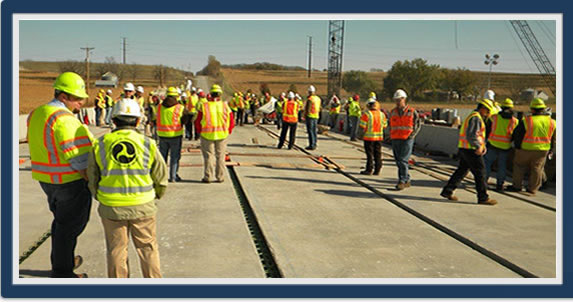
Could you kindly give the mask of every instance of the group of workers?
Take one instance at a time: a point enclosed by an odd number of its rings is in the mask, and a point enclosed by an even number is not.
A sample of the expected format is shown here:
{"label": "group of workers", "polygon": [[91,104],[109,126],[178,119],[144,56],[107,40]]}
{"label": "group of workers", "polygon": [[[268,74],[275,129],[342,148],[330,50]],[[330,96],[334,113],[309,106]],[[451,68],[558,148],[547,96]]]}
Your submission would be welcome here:
{"label": "group of workers", "polygon": [[[74,254],[78,236],[82,233],[89,219],[92,196],[99,201],[98,211],[104,230],[107,249],[108,277],[128,277],[127,247],[130,234],[140,259],[144,277],[161,277],[156,230],[156,200],[164,195],[168,182],[182,182],[178,173],[183,137],[196,140],[199,136],[204,166],[203,183],[223,182],[227,139],[234,127],[245,123],[246,110],[258,107],[254,94],[235,93],[229,102],[223,101],[223,90],[218,84],[212,85],[208,95],[192,87],[188,93],[169,86],[164,97],[151,92],[146,103],[143,98],[143,87],[127,83],[119,99],[114,102],[110,91],[100,91],[96,99],[97,125],[103,125],[103,115],[113,123],[113,131],[96,139],[74,114],[79,112],[87,96],[83,79],[75,73],[65,72],[57,77],[54,84],[54,99],[31,112],[28,119],[28,137],[32,167],[32,177],[39,182],[46,195],[53,218],[52,227],[51,276],[55,278],[84,278],[88,275],[74,273],[84,260]],[[488,197],[486,183],[493,162],[497,159],[498,166],[496,190],[503,190],[507,157],[513,143],[516,150],[513,165],[513,186],[507,190],[521,191],[524,174],[529,171],[528,193],[535,194],[541,184],[542,171],[546,158],[553,155],[555,144],[555,121],[547,114],[546,105],[541,99],[535,99],[530,103],[531,113],[519,121],[512,115],[513,102],[506,98],[499,111],[492,92],[478,102],[477,108],[461,124],[459,140],[459,166],[440,194],[449,200],[458,200],[453,193],[469,170],[474,174],[479,204],[495,205],[496,201]],[[360,107],[358,94],[351,97],[345,106],[350,140],[363,139],[367,160],[362,175],[379,175],[382,167],[382,146],[385,128],[389,127],[392,148],[398,170],[397,191],[411,186],[409,163],[415,138],[421,127],[421,120],[417,111],[408,104],[406,91],[399,89],[392,95],[396,106],[388,112],[381,109],[375,93],[370,94],[364,112]],[[294,148],[298,121],[304,118],[308,134],[308,151],[317,149],[317,129],[322,103],[314,86],[309,86],[305,103],[295,92],[282,93],[277,101],[265,93],[263,104],[274,101],[277,127],[282,130],[277,148],[282,148],[289,133],[288,148]],[[330,128],[335,128],[342,105],[335,95],[329,103]],[[145,119],[157,137],[157,143],[146,126],[145,135],[136,130]],[[255,122],[256,110],[251,112]],[[166,163],[170,157],[169,168]]]}
{"label": "group of workers", "polygon": [[[224,182],[223,174],[226,139],[233,129],[234,121],[233,114],[226,102],[221,99],[223,91],[219,85],[212,85],[208,99],[195,103],[196,115],[192,114],[176,88],[169,87],[163,101],[155,103],[156,109],[155,126],[159,142],[139,132],[137,128],[145,118],[142,97],[143,89],[135,89],[131,83],[126,83],[122,96],[116,101],[111,101],[100,93],[97,100],[105,99],[105,105],[96,103],[96,108],[104,109],[113,124],[113,131],[96,139],[89,130],[76,116],[88,97],[83,78],[72,72],[64,72],[57,77],[54,83],[54,100],[35,109],[30,113],[27,121],[32,177],[39,182],[48,199],[49,208],[53,215],[51,230],[52,243],[51,256],[51,278],[86,278],[88,274],[77,274],[73,271],[83,263],[83,257],[74,254],[78,236],[83,232],[89,220],[92,196],[99,201],[98,211],[104,229],[107,252],[107,271],[109,277],[129,277],[127,246],[131,235],[139,257],[144,277],[161,277],[156,230],[156,200],[164,195],[168,182],[182,181],[177,173],[183,135],[183,128],[192,118],[197,132],[200,136],[204,165],[203,183]],[[169,172],[166,164],[168,153],[171,158]]]}

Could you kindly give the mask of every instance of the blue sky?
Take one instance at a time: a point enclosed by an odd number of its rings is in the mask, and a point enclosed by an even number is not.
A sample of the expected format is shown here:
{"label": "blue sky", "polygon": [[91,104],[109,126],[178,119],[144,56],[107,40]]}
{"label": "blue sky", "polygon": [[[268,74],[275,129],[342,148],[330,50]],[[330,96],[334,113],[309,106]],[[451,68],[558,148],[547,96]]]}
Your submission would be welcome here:
{"label": "blue sky", "polygon": [[[112,20],[90,21],[67,20],[51,21],[22,20],[19,25],[20,60],[83,60],[86,54],[79,47],[95,47],[90,58],[94,62],[103,62],[106,57],[114,57],[118,62],[122,62],[121,37],[127,37],[127,63],[150,64],[162,64],[196,72],[206,65],[208,55],[214,55],[224,64],[268,62],[292,66],[307,67],[308,49],[308,36],[313,36],[313,68],[322,70],[327,67],[328,31],[328,20],[239,21],[235,20],[219,21],[116,21]],[[484,55],[497,53],[501,56],[499,64],[492,70],[503,72],[537,73],[537,69],[508,21],[496,20],[470,21],[448,21],[348,20],[345,25],[343,70],[369,70],[373,68],[388,70],[395,61],[422,58],[433,64],[448,68],[461,67],[477,71],[487,71]],[[556,50],[555,44],[556,22],[531,20],[529,24],[550,60],[555,66]]]}

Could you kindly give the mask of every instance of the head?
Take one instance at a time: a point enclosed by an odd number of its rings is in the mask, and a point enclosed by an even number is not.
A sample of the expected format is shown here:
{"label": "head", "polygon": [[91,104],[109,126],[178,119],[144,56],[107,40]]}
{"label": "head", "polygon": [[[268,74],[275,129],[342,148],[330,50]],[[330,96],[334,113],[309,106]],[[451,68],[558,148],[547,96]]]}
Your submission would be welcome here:
{"label": "head", "polygon": [[139,123],[141,116],[141,111],[139,105],[134,99],[124,98],[115,104],[112,110],[112,119],[114,123],[117,127],[126,127],[124,126],[136,127]]}
{"label": "head", "polygon": [[380,106],[377,100],[371,99],[372,100],[367,103],[367,108],[372,111],[379,110],[380,110]]}
{"label": "head", "polygon": [[539,113],[544,112],[547,107],[543,99],[539,98],[534,98],[530,103],[530,111],[533,113]]}
{"label": "head", "polygon": [[360,100],[360,96],[357,94],[356,94],[351,98],[355,101],[359,101]]}
{"label": "head", "polygon": [[296,96],[295,96],[294,92],[290,91],[288,94],[288,96],[287,96],[289,100],[291,100],[295,99]]}
{"label": "head", "polygon": [[219,99],[222,95],[223,92],[221,87],[220,86],[220,85],[215,84],[211,86],[210,94],[212,99]]}
{"label": "head", "polygon": [[85,83],[81,77],[77,74],[72,72],[64,72],[57,77],[53,85],[54,91],[54,97],[63,103],[68,109],[74,113],[79,113],[81,108],[85,102],[85,100],[88,96],[85,90]]}
{"label": "head", "polygon": [[493,90],[487,90],[484,94],[484,99],[488,99],[492,101],[495,101],[495,94]]}
{"label": "head", "polygon": [[112,90],[108,89],[106,92],[107,95],[112,95]]}
{"label": "head", "polygon": [[308,89],[308,95],[314,95],[316,92],[316,88],[312,85],[310,85]]}
{"label": "head", "polygon": [[127,98],[129,98],[135,94],[135,88],[133,84],[131,83],[126,83],[123,87],[124,92],[124,96]]}
{"label": "head", "polygon": [[196,87],[192,87],[191,90],[191,95],[195,95],[197,92],[197,91]]}
{"label": "head", "polygon": [[506,98],[501,104],[501,110],[506,111],[510,111],[512,110],[514,106],[513,102],[510,98]]}
{"label": "head", "polygon": [[135,94],[137,97],[141,97],[144,93],[144,88],[141,86],[137,86]]}
{"label": "head", "polygon": [[407,100],[407,95],[405,91],[401,89],[397,89],[393,96],[393,100],[395,101],[397,107],[402,108],[406,106]]}
{"label": "head", "polygon": [[495,106],[491,100],[487,99],[482,99],[478,104],[477,108],[476,109],[480,114],[484,120],[491,116],[492,115],[497,113]]}

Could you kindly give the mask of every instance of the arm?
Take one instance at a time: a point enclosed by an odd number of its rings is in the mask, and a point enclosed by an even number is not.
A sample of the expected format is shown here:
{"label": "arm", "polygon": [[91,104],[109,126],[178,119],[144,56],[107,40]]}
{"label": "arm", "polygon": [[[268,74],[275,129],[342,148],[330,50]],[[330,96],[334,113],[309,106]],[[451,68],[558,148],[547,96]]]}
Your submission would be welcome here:
{"label": "arm", "polygon": [[514,143],[516,149],[521,149],[521,144],[525,134],[524,120],[521,120],[514,131],[512,135],[512,140]]}
{"label": "arm", "polygon": [[198,111],[196,118],[194,122],[195,125],[194,125],[196,129],[196,133],[199,134],[200,134],[202,129],[201,127],[202,111]]}
{"label": "arm", "polygon": [[164,195],[168,182],[168,173],[167,166],[165,162],[158,149],[156,149],[155,158],[151,167],[151,177],[153,181],[154,185],[154,189],[156,194],[156,198],[159,199]]}
{"label": "arm", "polygon": [[[81,124],[77,119],[70,115],[69,117],[62,117],[61,123],[58,123],[54,130],[55,139],[65,159],[70,162],[71,167],[75,170],[86,180],[88,180],[86,172],[88,164],[88,156],[92,149],[93,136],[85,125]],[[70,128],[75,128],[75,131],[70,131]]]}
{"label": "arm", "polygon": [[468,123],[468,127],[466,131],[466,138],[471,146],[472,146],[479,149],[482,145],[481,146],[480,141],[477,136],[478,129],[480,128],[480,122],[479,117],[474,117],[470,119]]}
{"label": "arm", "polygon": [[229,128],[228,131],[229,129],[229,134],[231,134],[234,128],[235,124],[235,121],[234,114],[231,110],[229,118],[230,118]]}
{"label": "arm", "polygon": [[88,182],[88,187],[94,197],[97,196],[97,191],[99,183],[101,176],[99,168],[96,163],[94,150],[92,149],[88,156],[88,164],[86,174],[87,174]]}
{"label": "arm", "polygon": [[411,134],[409,138],[413,138],[417,135],[421,128],[422,122],[420,118],[419,119],[419,114],[417,110],[415,110],[413,111],[413,115],[414,121],[413,119],[414,127],[413,131]]}
{"label": "arm", "polygon": [[485,121],[486,127],[486,137],[487,139],[492,131],[491,126],[492,126],[492,122],[491,119],[488,118],[486,122]]}

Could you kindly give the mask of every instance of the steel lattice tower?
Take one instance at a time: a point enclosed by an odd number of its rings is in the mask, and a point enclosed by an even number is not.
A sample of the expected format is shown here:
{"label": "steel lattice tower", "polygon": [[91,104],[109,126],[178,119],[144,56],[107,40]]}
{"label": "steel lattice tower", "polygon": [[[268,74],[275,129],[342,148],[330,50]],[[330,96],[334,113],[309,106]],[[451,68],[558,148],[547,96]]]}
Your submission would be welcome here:
{"label": "steel lattice tower", "polygon": [[526,20],[512,20],[510,22],[539,71],[547,85],[555,96],[556,75],[554,67],[549,60],[532,31]]}
{"label": "steel lattice tower", "polygon": [[340,93],[342,77],[341,78],[342,68],[343,47],[344,31],[344,21],[329,21],[329,31],[328,70],[328,99],[334,94],[339,95]]}

